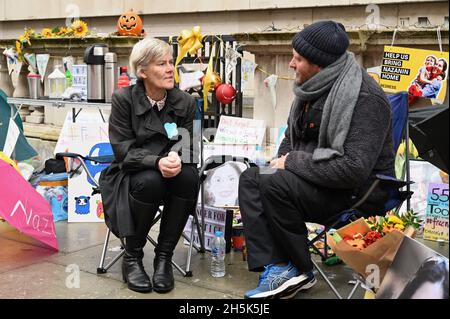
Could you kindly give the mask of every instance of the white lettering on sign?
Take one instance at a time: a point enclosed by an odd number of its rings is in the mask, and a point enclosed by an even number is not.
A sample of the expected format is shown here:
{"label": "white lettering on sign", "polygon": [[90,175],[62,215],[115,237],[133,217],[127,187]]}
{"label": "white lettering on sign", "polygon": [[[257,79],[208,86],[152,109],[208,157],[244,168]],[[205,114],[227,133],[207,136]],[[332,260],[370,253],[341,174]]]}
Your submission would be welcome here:
{"label": "white lettering on sign", "polygon": [[223,144],[251,144],[262,145],[266,128],[265,121],[226,116],[221,116],[214,143]]}
{"label": "white lettering on sign", "polygon": [[46,235],[56,238],[56,233],[54,227],[54,223],[50,222],[47,217],[42,217],[36,214],[33,214],[33,208],[28,213],[22,202],[19,199],[11,212],[10,217],[14,217],[17,211],[22,212],[24,217],[25,217],[25,221],[26,225],[31,226],[34,230]]}

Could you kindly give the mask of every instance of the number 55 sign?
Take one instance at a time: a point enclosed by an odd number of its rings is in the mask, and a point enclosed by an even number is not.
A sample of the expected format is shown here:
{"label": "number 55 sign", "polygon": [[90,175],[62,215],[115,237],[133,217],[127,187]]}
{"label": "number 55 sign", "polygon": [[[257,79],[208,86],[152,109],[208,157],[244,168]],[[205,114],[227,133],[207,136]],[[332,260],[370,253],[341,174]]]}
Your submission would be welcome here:
{"label": "number 55 sign", "polygon": [[427,200],[427,204],[426,221],[424,231],[424,239],[449,241],[449,184],[429,184]]}

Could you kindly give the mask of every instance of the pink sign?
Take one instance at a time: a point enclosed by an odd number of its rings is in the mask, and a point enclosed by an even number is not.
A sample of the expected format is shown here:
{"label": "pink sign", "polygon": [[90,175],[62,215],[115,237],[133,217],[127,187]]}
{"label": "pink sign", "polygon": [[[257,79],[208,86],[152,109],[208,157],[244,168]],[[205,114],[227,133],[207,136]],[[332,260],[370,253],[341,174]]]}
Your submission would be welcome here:
{"label": "pink sign", "polygon": [[40,241],[57,250],[58,250],[58,245],[52,211],[48,203],[13,167],[1,160],[0,161],[0,216],[4,218],[9,224],[23,233],[32,237]]}

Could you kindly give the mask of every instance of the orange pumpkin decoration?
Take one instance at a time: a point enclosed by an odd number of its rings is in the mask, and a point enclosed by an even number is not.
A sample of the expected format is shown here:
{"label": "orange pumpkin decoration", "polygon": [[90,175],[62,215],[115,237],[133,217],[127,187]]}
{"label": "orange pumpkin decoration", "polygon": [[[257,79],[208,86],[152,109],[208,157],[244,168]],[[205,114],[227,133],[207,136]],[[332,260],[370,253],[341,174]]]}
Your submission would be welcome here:
{"label": "orange pumpkin decoration", "polygon": [[139,15],[135,14],[132,9],[131,10],[122,14],[119,18],[117,24],[117,29],[119,34],[123,36],[139,36],[143,35],[144,32],[142,24],[142,21]]}

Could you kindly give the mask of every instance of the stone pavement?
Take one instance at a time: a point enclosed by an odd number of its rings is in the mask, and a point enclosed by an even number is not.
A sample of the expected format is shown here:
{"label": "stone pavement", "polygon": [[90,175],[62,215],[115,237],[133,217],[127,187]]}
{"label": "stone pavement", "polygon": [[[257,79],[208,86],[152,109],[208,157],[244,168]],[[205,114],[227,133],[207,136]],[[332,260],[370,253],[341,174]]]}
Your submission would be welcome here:
{"label": "stone pavement", "polygon": [[[240,299],[247,290],[254,288],[258,280],[258,274],[249,272],[240,252],[231,252],[226,258],[227,275],[223,278],[212,278],[209,272],[209,255],[193,252],[192,261],[193,277],[184,277],[175,269],[175,289],[167,294],[159,294],[154,292],[147,294],[136,293],[127,289],[121,278],[120,261],[113,265],[106,274],[97,275],[96,271],[98,266],[106,232],[106,226],[102,223],[77,223],[57,222],[56,226],[60,252],[55,252],[48,249],[42,244],[21,234],[4,222],[0,222],[0,299],[11,298],[51,298],[152,299]],[[346,266],[341,264],[323,268],[331,280],[344,295],[348,294],[353,287],[347,283],[352,277],[352,271]],[[322,278],[317,274],[318,283],[307,292],[301,292],[295,297],[299,299],[329,299],[335,297]],[[180,241],[175,252],[174,259],[181,267],[185,265],[188,248]],[[149,274],[152,274],[153,247],[148,243],[145,249],[144,265]],[[448,257],[448,244],[440,246],[432,241],[426,244]],[[120,240],[113,238],[110,243],[109,255],[107,262],[112,259],[111,255],[119,249]],[[79,287],[70,288],[74,281],[70,280],[79,268],[80,280]],[[365,292],[360,288],[354,298],[362,298]],[[157,238],[157,231],[152,229],[151,234],[153,238]]]}

